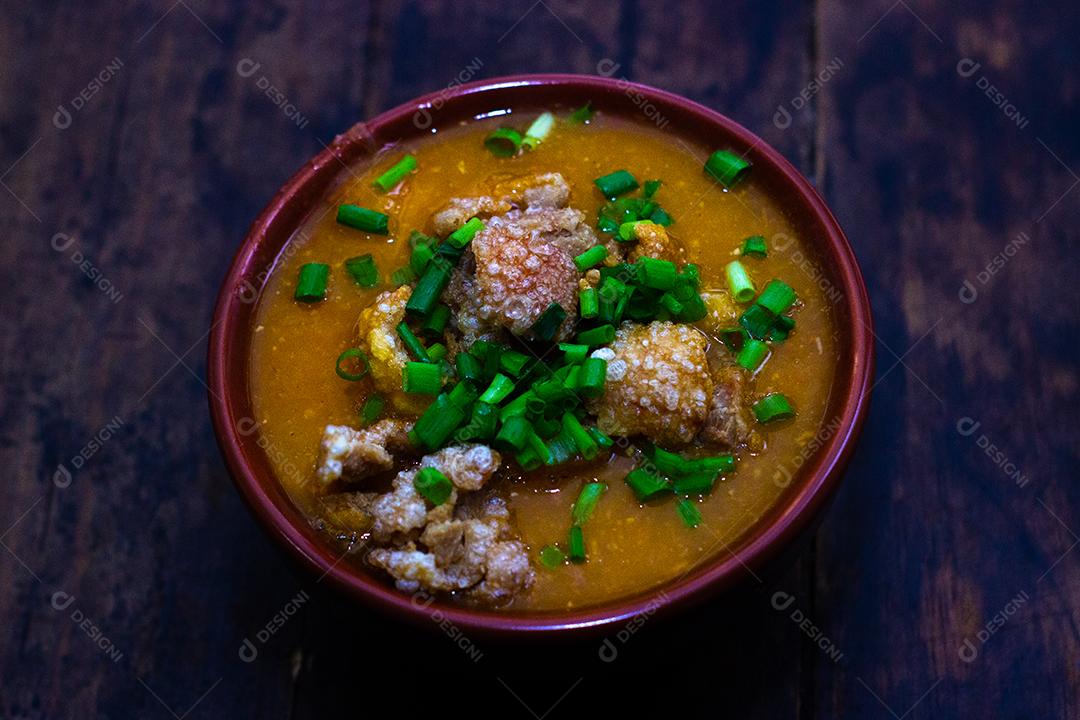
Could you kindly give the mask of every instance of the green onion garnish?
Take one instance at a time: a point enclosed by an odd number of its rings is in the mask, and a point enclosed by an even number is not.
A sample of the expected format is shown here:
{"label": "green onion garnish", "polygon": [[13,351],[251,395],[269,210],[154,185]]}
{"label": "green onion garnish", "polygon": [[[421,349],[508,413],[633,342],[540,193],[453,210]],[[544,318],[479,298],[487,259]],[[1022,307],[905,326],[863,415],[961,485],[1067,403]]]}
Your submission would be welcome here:
{"label": "green onion garnish", "polygon": [[426,349],[420,341],[405,322],[401,322],[396,329],[398,334],[409,352],[418,360],[424,362],[430,362],[431,360]]}
{"label": "green onion garnish", "polygon": [[767,309],[758,304],[753,304],[739,317],[739,322],[751,337],[762,340],[766,339],[776,319],[776,315]]}
{"label": "green onion garnish", "polygon": [[413,291],[406,305],[407,312],[417,315],[426,316],[432,311],[438,302],[440,295],[449,283],[451,275],[450,268],[443,261],[432,261],[427,267]]}
{"label": "green onion garnish", "polygon": [[780,315],[790,308],[796,298],[796,293],[790,286],[780,280],[774,279],[768,283],[758,298],[756,303],[776,315]]}
{"label": "green onion garnish", "polygon": [[326,264],[320,263],[306,263],[300,267],[298,279],[294,295],[295,299],[302,302],[316,302],[324,300],[330,267]]}
{"label": "green onion garnish", "polygon": [[427,350],[429,358],[432,363],[437,363],[446,357],[448,350],[444,344],[440,342],[436,342],[427,347]]}
{"label": "green onion garnish", "polygon": [[[338,376],[345,380],[353,382],[358,381],[365,377],[369,371],[369,362],[365,353],[358,348],[349,348],[341,353],[338,357],[335,366],[335,370]],[[351,359],[355,359],[359,368],[359,372],[353,373],[346,370],[342,364]]]}
{"label": "green onion garnish", "polygon": [[516,154],[522,143],[522,137],[515,129],[506,127],[495,129],[484,141],[485,147],[494,155],[498,157],[510,157]]}
{"label": "green onion garnish", "polygon": [[523,369],[529,360],[528,356],[516,351],[508,350],[501,354],[499,361],[499,367],[506,372],[516,377],[520,376]]}
{"label": "green onion garnish", "polygon": [[528,421],[520,415],[513,415],[503,420],[502,425],[494,439],[495,445],[502,449],[517,452],[521,451],[527,444],[529,435],[534,433]]}
{"label": "green onion garnish", "polygon": [[417,168],[417,163],[416,158],[412,155],[408,154],[397,163],[381,175],[374,181],[373,186],[378,189],[387,192],[395,186],[407,175]]}
{"label": "green onion garnish", "polygon": [[591,460],[595,458],[599,449],[595,440],[583,426],[574,414],[570,412],[563,413],[562,422],[563,431],[572,439],[578,452],[587,460]]}
{"label": "green onion garnish", "polygon": [[676,506],[677,511],[685,524],[689,527],[696,528],[702,521],[702,517],[700,512],[695,503],[691,500],[684,498],[679,501]]}
{"label": "green onion garnish", "polygon": [[570,343],[560,343],[559,348],[564,354],[565,361],[569,364],[574,364],[579,363],[585,359],[588,355],[589,349],[587,345],[574,344]]}
{"label": "green onion garnish", "polygon": [[636,240],[636,226],[643,224],[652,224],[652,220],[634,220],[626,222],[620,224],[617,233],[617,239],[621,242],[630,242]]}
{"label": "green onion garnish", "polygon": [[608,487],[602,482],[590,482],[584,484],[572,509],[572,520],[575,525],[581,526],[587,521],[595,509],[602,495]]}
{"label": "green onion garnish", "polygon": [[718,335],[722,343],[730,350],[734,352],[738,352],[750,337],[746,330],[741,327],[729,327],[720,330]]}
{"label": "green onion garnish", "polygon": [[625,478],[625,481],[632,489],[640,502],[645,502],[656,497],[670,489],[669,483],[665,479],[642,468],[633,469]]}
{"label": "green onion garnish", "polygon": [[391,283],[396,286],[400,286],[412,282],[417,279],[417,275],[410,266],[406,265],[394,271],[391,275]]}
{"label": "green onion garnish", "polygon": [[736,358],[736,363],[752,373],[755,373],[760,367],[769,353],[769,348],[766,343],[756,339],[751,338],[744,343]]}
{"label": "green onion garnish", "polygon": [[576,256],[574,259],[575,265],[580,272],[584,272],[600,264],[607,257],[608,253],[607,249],[601,245],[597,245]]}
{"label": "green onion garnish", "polygon": [[632,174],[625,170],[619,170],[595,179],[594,183],[608,200],[613,200],[619,196],[638,188],[639,184]]}
{"label": "green onion garnish", "polygon": [[677,274],[677,269],[674,263],[670,261],[648,257],[643,257],[638,261],[639,271],[638,276],[643,286],[659,290],[670,290],[674,287]]}
{"label": "green onion garnish", "polygon": [[615,329],[611,324],[606,324],[577,334],[576,343],[592,346],[597,346],[606,345],[612,342],[615,336]]}
{"label": "green onion garnish", "polygon": [[712,490],[717,474],[715,473],[703,472],[676,477],[672,483],[672,488],[675,493],[681,495],[705,494]]}
{"label": "green onion garnish", "polygon": [[498,407],[484,402],[475,402],[472,407],[471,417],[467,425],[457,432],[456,439],[459,442],[475,441],[488,442],[494,438],[498,424]]}
{"label": "green onion garnish", "polygon": [[589,123],[595,112],[591,106],[591,102],[587,102],[586,104],[573,110],[567,120],[572,123],[580,124]]}
{"label": "green onion garnish", "polygon": [[567,316],[566,312],[559,303],[553,302],[544,311],[531,328],[533,335],[538,339],[544,341],[551,341],[555,336],[563,322]]}
{"label": "green onion garnish", "polygon": [[367,398],[362,407],[360,413],[361,419],[364,426],[372,424],[381,414],[385,405],[384,399],[378,395],[372,395]]}
{"label": "green onion garnish", "polygon": [[610,449],[614,444],[614,440],[598,428],[596,427],[590,427],[586,429],[601,449]]}
{"label": "green onion garnish", "polygon": [[669,292],[665,292],[660,299],[660,305],[673,316],[679,316],[685,311],[685,306]]}
{"label": "green onion garnish", "polygon": [[607,362],[603,358],[589,357],[582,362],[577,384],[577,389],[583,397],[596,397],[603,394],[606,380]]}
{"label": "green onion garnish", "polygon": [[416,421],[412,435],[416,443],[428,450],[434,450],[442,446],[450,437],[456,428],[465,418],[466,413],[463,408],[452,401],[447,393],[443,393],[436,398]]}
{"label": "green onion garnish", "polygon": [[782,315],[777,317],[774,326],[769,333],[769,339],[779,342],[786,340],[788,336],[795,326],[795,320],[788,316]]}
{"label": "green onion garnish", "polygon": [[579,305],[581,318],[588,319],[597,317],[599,310],[598,294],[595,288],[589,287],[579,291]]}
{"label": "green onion garnish", "polygon": [[795,413],[787,398],[782,393],[770,393],[757,402],[753,404],[752,409],[758,421],[762,424],[793,417]]}
{"label": "green onion garnish", "polygon": [[755,295],[755,289],[752,281],[744,266],[737,260],[728,263],[725,267],[725,272],[728,283],[729,289],[733,298],[740,303],[745,303],[751,301]]}
{"label": "green onion garnish", "polygon": [[566,555],[559,548],[554,545],[547,545],[541,549],[539,555],[541,564],[548,568],[555,568],[564,564],[566,560]]}
{"label": "green onion garnish", "polygon": [[455,359],[455,363],[458,377],[462,380],[466,380],[476,383],[480,382],[484,375],[484,370],[481,361],[470,353],[466,352],[459,352]]}
{"label": "green onion garnish", "polygon": [[568,542],[568,556],[572,563],[581,563],[585,561],[586,557],[582,527],[576,525],[572,525],[569,531]]}
{"label": "green onion garnish", "polygon": [[750,163],[741,157],[729,151],[723,150],[717,150],[707,160],[704,167],[705,171],[728,188],[732,187],[744,178],[749,171]]}
{"label": "green onion garnish", "polygon": [[449,235],[447,239],[448,243],[457,248],[464,248],[485,225],[478,217],[473,217],[462,226]]}
{"label": "green onion garnish", "polygon": [[434,505],[438,506],[447,501],[453,490],[453,485],[445,475],[435,468],[431,467],[426,467],[419,470],[414,478],[413,484],[416,491]]}
{"label": "green onion garnish", "polygon": [[511,393],[514,389],[514,380],[500,373],[495,375],[489,386],[479,398],[480,402],[497,405]]}
{"label": "green onion garnish", "polygon": [[441,390],[442,382],[442,375],[440,367],[437,363],[408,361],[403,368],[403,390],[407,393],[436,395]]}
{"label": "green onion garnish", "polygon": [[424,336],[435,338],[442,336],[448,323],[450,315],[450,309],[447,305],[439,303],[434,308],[421,327],[421,332]]}
{"label": "green onion garnish", "polygon": [[370,288],[376,286],[379,282],[379,274],[378,269],[371,254],[363,255],[347,259],[344,263],[345,270],[358,286]]}
{"label": "green onion garnish", "polygon": [[431,261],[436,255],[436,251],[431,245],[422,243],[416,245],[413,249],[410,255],[409,266],[417,276],[420,276],[426,269]]}
{"label": "green onion garnish", "polygon": [[555,120],[554,115],[550,112],[545,112],[535,119],[527,130],[522,143],[527,149],[532,150],[544,140],[545,140],[553,127]]}
{"label": "green onion garnish", "polygon": [[765,237],[758,235],[745,238],[742,250],[742,255],[763,258],[767,257],[767,247]]}
{"label": "green onion garnish", "polygon": [[389,216],[377,211],[353,205],[344,204],[339,206],[337,216],[337,223],[370,233],[384,235],[388,234],[388,224]]}

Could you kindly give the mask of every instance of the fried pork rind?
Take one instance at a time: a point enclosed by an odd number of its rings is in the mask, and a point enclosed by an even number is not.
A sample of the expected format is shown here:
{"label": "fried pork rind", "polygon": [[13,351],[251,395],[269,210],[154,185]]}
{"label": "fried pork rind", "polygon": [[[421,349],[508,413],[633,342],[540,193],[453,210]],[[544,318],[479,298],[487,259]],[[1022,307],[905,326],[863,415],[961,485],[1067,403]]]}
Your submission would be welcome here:
{"label": "fried pork rind", "polygon": [[395,459],[391,453],[407,450],[411,447],[407,435],[413,423],[395,419],[384,419],[366,428],[357,430],[347,426],[328,425],[324,431],[316,467],[316,478],[324,486],[338,479],[354,482],[393,468]]}
{"label": "fried pork rind", "polygon": [[707,310],[707,315],[695,324],[709,332],[716,333],[724,329],[737,326],[740,310],[727,290],[704,291],[701,295]]}
{"label": "fried pork rind", "polygon": [[685,445],[692,441],[705,424],[713,389],[706,353],[707,342],[700,332],[687,325],[657,321],[646,325],[622,323],[611,346],[594,351],[594,356],[606,358],[608,364],[605,391],[601,397],[590,402],[590,408],[597,416],[598,425],[605,433],[622,436],[642,435],[666,447]]}
{"label": "fried pork rind", "polygon": [[670,235],[664,226],[650,222],[640,222],[633,226],[635,238],[637,242],[630,251],[629,260],[633,262],[643,257],[647,257],[668,260],[679,265],[685,264],[685,250],[681,243]]}
{"label": "fried pork rind", "polygon": [[745,390],[747,375],[740,367],[732,365],[721,368],[714,373],[714,385],[707,418],[699,439],[706,443],[722,449],[732,450],[748,441],[752,427],[747,409]]}
{"label": "fried pork rind", "polygon": [[558,303],[568,315],[558,334],[560,339],[568,335],[577,309],[577,291],[580,274],[573,262],[574,256],[592,247],[597,241],[583,214],[575,209],[563,208],[511,212],[488,220],[484,230],[477,234],[471,245],[475,258],[475,288],[476,316],[482,322],[503,327],[518,335],[524,335],[552,303]]}
{"label": "fried pork rind", "polygon": [[[372,540],[385,546],[370,551],[368,561],[390,574],[402,591],[466,591],[472,597],[491,603],[504,602],[531,586],[534,576],[525,545],[513,539],[505,503],[495,498],[472,501],[502,461],[498,453],[480,444],[447,448],[421,460],[421,467],[436,467],[453,482],[456,489],[445,503],[428,510],[426,502],[412,487],[416,471],[403,472],[394,480],[392,492],[377,498],[370,505],[374,518],[371,533]],[[459,506],[457,501],[461,495],[469,496]]]}
{"label": "fried pork rind", "polygon": [[459,228],[474,216],[483,218],[506,213],[514,209],[528,208],[532,209],[566,207],[571,190],[562,175],[558,173],[546,173],[533,176],[517,178],[497,184],[490,195],[452,198],[447,205],[433,216],[433,225],[437,234],[444,236]]}
{"label": "fried pork rind", "polygon": [[376,389],[400,411],[415,414],[422,412],[430,399],[404,393],[402,389],[403,370],[410,357],[396,330],[397,326],[405,319],[406,305],[412,293],[412,287],[404,285],[394,290],[384,292],[377,296],[372,304],[362,311],[357,322],[357,332],[360,347],[368,356],[371,377]]}

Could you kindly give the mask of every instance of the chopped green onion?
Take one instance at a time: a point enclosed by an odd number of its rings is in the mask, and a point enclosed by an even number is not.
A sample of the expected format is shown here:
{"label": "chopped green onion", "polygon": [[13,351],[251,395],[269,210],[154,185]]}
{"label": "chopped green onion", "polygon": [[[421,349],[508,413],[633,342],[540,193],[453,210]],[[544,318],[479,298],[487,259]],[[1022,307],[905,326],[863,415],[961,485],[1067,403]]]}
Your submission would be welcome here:
{"label": "chopped green onion", "polygon": [[704,167],[705,171],[728,188],[732,187],[745,177],[749,170],[751,164],[741,157],[729,151],[723,150],[717,150],[707,160]]}
{"label": "chopped green onion", "polygon": [[662,185],[662,181],[658,180],[649,180],[644,183],[642,193],[643,197],[647,200],[651,199]]}
{"label": "chopped green onion", "polygon": [[412,230],[407,241],[410,249],[414,249],[418,245],[424,244],[427,245],[434,246],[438,244],[438,239],[427,235],[417,230]]}
{"label": "chopped green onion", "polygon": [[632,174],[625,170],[619,170],[595,179],[594,183],[608,200],[613,200],[619,196],[638,188],[639,184]]}
{"label": "chopped green onion", "polygon": [[661,207],[657,207],[654,211],[649,219],[656,224],[666,227],[674,223],[674,219]]}
{"label": "chopped green onion", "polygon": [[657,472],[663,475],[670,476],[676,476],[684,474],[688,472],[689,462],[679,454],[654,446],[652,446],[646,450],[646,455],[655,467]]}
{"label": "chopped green onion", "polygon": [[702,518],[701,514],[695,503],[691,500],[684,498],[677,503],[676,508],[683,521],[688,527],[695,528],[701,524]]}
{"label": "chopped green onion", "polygon": [[677,274],[677,269],[674,263],[670,261],[648,257],[643,257],[638,261],[639,269],[639,277],[643,286],[659,290],[671,290],[674,286]]}
{"label": "chopped green onion", "polygon": [[568,434],[573,441],[579,453],[587,460],[591,460],[595,458],[598,452],[598,446],[596,442],[573,413],[567,412],[563,414],[562,423],[563,430]]}
{"label": "chopped green onion", "polygon": [[410,266],[404,266],[394,271],[391,275],[391,282],[396,286],[407,284],[417,279],[417,275]]}
{"label": "chopped green onion", "polygon": [[793,417],[795,413],[787,398],[782,393],[770,393],[757,402],[753,404],[752,409],[758,421],[762,424]]}
{"label": "chopped green onion", "polygon": [[758,235],[745,238],[741,254],[745,256],[752,256],[760,258],[767,258],[767,247],[765,237]]}
{"label": "chopped green onion", "polygon": [[514,415],[504,420],[494,440],[495,445],[503,449],[519,452],[527,446],[529,436],[534,434],[529,422],[523,417],[519,415]]}
{"label": "chopped green onion", "polygon": [[445,358],[448,352],[447,347],[442,343],[436,342],[426,348],[431,362],[437,363]]}
{"label": "chopped green onion", "polygon": [[473,385],[467,381],[463,381],[456,384],[448,395],[449,402],[461,408],[468,409],[477,400],[478,394]]}
{"label": "chopped green onion", "polygon": [[[335,370],[338,376],[347,381],[358,381],[365,377],[369,371],[369,363],[366,354],[358,348],[349,348],[341,353],[336,360]],[[355,358],[360,369],[359,373],[351,373],[343,368],[343,362]]]}
{"label": "chopped green onion", "polygon": [[603,449],[610,449],[614,444],[615,441],[597,427],[589,427],[587,429],[589,433],[597,443],[598,446]]}
{"label": "chopped green onion", "polygon": [[438,395],[442,385],[442,375],[440,366],[436,363],[408,361],[403,368],[403,389],[405,393]]}
{"label": "chopped green onion", "polygon": [[364,426],[372,424],[381,414],[385,405],[384,399],[378,395],[371,395],[365,401],[360,412],[361,419]]}
{"label": "chopped green onion", "polygon": [[369,233],[387,235],[389,216],[377,211],[353,205],[345,204],[339,206],[337,216],[337,223]]}
{"label": "chopped green onion", "polygon": [[427,316],[434,308],[438,301],[441,294],[449,282],[451,274],[449,268],[442,262],[432,261],[427,267],[406,303],[406,309],[409,313],[423,316]]}
{"label": "chopped green onion", "polygon": [[755,288],[744,266],[737,260],[728,263],[725,267],[725,272],[730,292],[733,298],[740,303],[746,303],[753,299],[755,295]]}
{"label": "chopped green onion", "polygon": [[396,329],[399,336],[405,345],[408,351],[418,360],[424,362],[431,362],[431,358],[428,354],[426,349],[420,341],[405,322],[401,322]]}
{"label": "chopped green onion", "polygon": [[499,367],[511,375],[519,377],[529,358],[522,353],[513,350],[509,350],[501,354],[499,361]]}
{"label": "chopped green onion", "polygon": [[573,110],[568,119],[568,121],[572,123],[583,124],[589,122],[595,113],[591,106],[591,100],[584,105]]}
{"label": "chopped green onion", "polygon": [[634,220],[626,222],[620,224],[618,230],[618,240],[622,242],[628,242],[636,240],[636,227],[641,224],[653,224],[651,220]]}
{"label": "chopped green onion", "polygon": [[353,280],[358,286],[370,288],[376,286],[379,282],[379,274],[378,269],[371,254],[366,254],[345,260],[344,265],[346,271]]}
{"label": "chopped green onion", "polygon": [[447,501],[453,490],[453,486],[451,482],[444,474],[434,467],[424,467],[418,471],[412,483],[417,492],[437,507]]}
{"label": "chopped green onion", "polygon": [[606,345],[612,342],[615,336],[615,329],[611,324],[607,324],[579,333],[576,338],[577,343],[592,346],[597,346]]}
{"label": "chopped green onion", "polygon": [[494,405],[498,404],[510,394],[514,389],[514,381],[505,375],[499,373],[494,378],[489,386],[479,398],[480,402],[489,403]]}
{"label": "chopped green onion", "polygon": [[471,417],[467,425],[457,432],[456,438],[458,442],[478,441],[487,442],[493,439],[496,433],[499,413],[496,406],[483,402],[475,402],[472,407]]}
{"label": "chopped green onion", "polygon": [[299,274],[294,296],[296,300],[304,302],[316,302],[324,300],[330,267],[326,264],[320,263],[306,263],[300,267]]}
{"label": "chopped green onion", "polygon": [[743,327],[729,327],[719,331],[718,335],[722,343],[734,352],[740,351],[750,337],[748,332]]}
{"label": "chopped green onion", "polygon": [[558,302],[553,302],[544,311],[531,328],[533,334],[537,339],[548,342],[552,340],[555,336],[566,317],[567,313]]}
{"label": "chopped green onion", "polygon": [[606,380],[607,364],[605,359],[594,357],[589,357],[582,362],[577,384],[577,389],[583,397],[596,397],[603,394]]}
{"label": "chopped green onion", "polygon": [[758,298],[756,303],[776,315],[780,315],[789,309],[796,299],[796,293],[790,286],[780,280],[774,279],[768,283]]}
{"label": "chopped green onion", "polygon": [[551,440],[548,445],[553,461],[555,465],[566,463],[575,457],[577,453],[577,448],[574,442],[565,431],[559,431]]}
{"label": "chopped green onion", "polygon": [[669,484],[666,480],[642,468],[633,469],[625,478],[625,481],[632,489],[640,502],[645,502],[656,497],[670,489]]}
{"label": "chopped green onion", "polygon": [[665,292],[660,299],[661,306],[669,312],[673,316],[680,316],[684,311],[684,305],[679,301],[669,292]]}
{"label": "chopped green onion", "polygon": [[595,509],[601,497],[607,488],[606,484],[599,482],[590,482],[583,485],[581,490],[577,499],[572,508],[572,520],[575,525],[581,526],[587,521]]}
{"label": "chopped green onion", "polygon": [[481,361],[470,353],[466,352],[458,352],[455,362],[458,377],[462,380],[466,380],[476,383],[480,382],[484,374]]}
{"label": "chopped green onion", "polygon": [[421,327],[421,332],[424,336],[435,338],[442,336],[448,323],[450,315],[450,310],[448,306],[440,303],[434,308]]}
{"label": "chopped green onion", "polygon": [[777,317],[774,327],[769,331],[769,339],[779,342],[786,340],[788,336],[795,326],[795,320],[788,316],[782,315]]}
{"label": "chopped green onion", "polygon": [[558,347],[560,351],[564,352],[564,358],[567,363],[572,364],[580,363],[588,356],[589,348],[587,345],[574,344],[570,343],[560,343]]}
{"label": "chopped green onion", "polygon": [[533,122],[526,131],[522,144],[529,150],[535,149],[542,141],[546,139],[554,125],[555,120],[554,115],[550,112],[544,112],[538,117]]}
{"label": "chopped green onion", "polygon": [[418,244],[413,249],[410,255],[409,266],[418,276],[424,273],[429,264],[436,257],[436,252],[432,245],[426,244]]}
{"label": "chopped green onion", "polygon": [[566,555],[557,547],[553,545],[547,545],[540,550],[539,556],[541,564],[548,568],[555,568],[564,564],[566,560]]}
{"label": "chopped green onion", "polygon": [[500,420],[505,423],[510,417],[524,415],[527,410],[528,401],[536,399],[531,390],[523,393],[509,402],[500,409]]}
{"label": "chopped green onion", "polygon": [[586,559],[586,555],[582,528],[577,525],[572,525],[569,531],[568,542],[568,555],[571,562],[578,563],[583,563]]}
{"label": "chopped green onion", "polygon": [[680,495],[705,494],[712,490],[716,477],[716,473],[709,473],[708,472],[685,475],[673,479],[672,488],[675,493]]}
{"label": "chopped green onion", "polygon": [[720,455],[718,456],[706,457],[688,461],[686,470],[690,473],[705,473],[713,475],[727,474],[733,471],[735,466],[735,459],[733,455]]}
{"label": "chopped green onion", "polygon": [[415,438],[415,442],[428,450],[434,450],[442,446],[461,422],[465,419],[465,410],[451,400],[448,394],[443,393],[436,398],[416,421],[411,438]]}
{"label": "chopped green onion", "polygon": [[556,459],[550,448],[546,445],[537,432],[533,430],[528,433],[526,440],[529,446],[536,454],[543,464],[548,465],[556,464]]}
{"label": "chopped green onion", "polygon": [[696,290],[700,284],[700,270],[697,264],[691,263],[684,265],[682,270],[679,274],[679,282],[685,284],[689,285]]}
{"label": "chopped green onion", "polygon": [[462,226],[449,235],[447,239],[448,243],[456,248],[463,248],[470,243],[477,233],[485,227],[483,221],[476,217],[473,217]]}
{"label": "chopped green onion", "polygon": [[516,154],[522,143],[522,138],[520,134],[512,128],[503,127],[495,130],[484,140],[484,145],[491,153],[497,157],[510,157]]}
{"label": "chopped green onion", "polygon": [[766,339],[776,319],[775,314],[758,304],[753,304],[739,317],[739,322],[751,337],[761,340]]}
{"label": "chopped green onion", "polygon": [[409,154],[404,156],[401,160],[381,175],[374,181],[373,186],[385,192],[387,192],[395,186],[407,175],[417,168],[417,163],[416,159],[413,155]]}
{"label": "chopped green onion", "polygon": [[524,471],[531,471],[536,469],[542,465],[541,459],[529,446],[523,450],[515,454],[515,459]]}
{"label": "chopped green onion", "polygon": [[595,318],[598,314],[599,310],[598,294],[595,288],[591,287],[579,290],[579,302],[580,314],[582,318],[587,319]]}
{"label": "chopped green onion", "polygon": [[575,265],[580,272],[584,272],[600,264],[607,257],[608,253],[607,249],[601,245],[597,245],[576,256],[574,259]]}
{"label": "chopped green onion", "polygon": [[766,343],[756,339],[750,339],[745,342],[736,359],[736,363],[752,373],[754,373],[759,369],[769,352],[769,348]]}

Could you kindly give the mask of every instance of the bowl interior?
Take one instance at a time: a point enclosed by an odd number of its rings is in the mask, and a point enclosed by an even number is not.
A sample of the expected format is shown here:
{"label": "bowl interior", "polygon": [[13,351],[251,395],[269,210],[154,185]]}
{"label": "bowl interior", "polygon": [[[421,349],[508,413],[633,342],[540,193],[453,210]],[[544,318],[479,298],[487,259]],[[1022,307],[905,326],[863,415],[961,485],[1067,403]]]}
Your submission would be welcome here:
{"label": "bowl interior", "polygon": [[225,279],[215,315],[209,352],[210,402],[218,439],[237,485],[263,525],[301,559],[350,594],[416,618],[431,612],[430,598],[419,603],[339,557],[294,505],[276,478],[256,428],[248,386],[248,362],[254,313],[261,289],[292,234],[343,177],[347,167],[405,140],[429,135],[432,130],[494,113],[573,107],[589,102],[604,112],[651,123],[694,144],[743,152],[754,163],[754,179],[779,203],[809,249],[804,266],[830,298],[839,344],[845,355],[837,367],[827,417],[831,419],[805,451],[802,467],[778,473],[776,481],[788,486],[779,503],[733,546],[700,564],[692,573],[670,585],[573,612],[522,613],[474,610],[439,604],[441,614],[458,625],[481,630],[543,630],[572,628],[618,621],[650,609],[683,601],[707,588],[718,589],[740,580],[750,568],[757,568],[804,529],[834,487],[861,423],[873,364],[869,307],[861,277],[847,241],[821,199],[793,167],[752,133],[714,112],[666,92],[611,79],[580,76],[526,76],[472,84],[429,95],[353,127],[307,164],[282,188],[252,226]]}

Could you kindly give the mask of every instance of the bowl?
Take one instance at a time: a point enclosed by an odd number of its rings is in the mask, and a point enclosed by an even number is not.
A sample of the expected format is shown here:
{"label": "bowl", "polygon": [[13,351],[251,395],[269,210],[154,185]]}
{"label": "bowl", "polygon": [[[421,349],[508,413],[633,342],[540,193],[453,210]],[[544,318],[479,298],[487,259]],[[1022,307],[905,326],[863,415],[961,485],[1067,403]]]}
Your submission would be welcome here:
{"label": "bowl", "polygon": [[[739,584],[752,572],[762,571],[811,526],[838,484],[863,423],[869,397],[874,358],[872,322],[866,289],[850,245],[822,198],[791,164],[754,134],[716,111],[669,92],[613,78],[555,74],[511,76],[461,85],[420,97],[349,129],[303,167],[278,192],[251,226],[226,274],[215,310],[207,355],[211,413],[218,442],[237,487],[259,522],[303,566],[354,599],[414,621],[435,617],[465,630],[483,633],[558,633],[626,622],[639,615],[669,612]],[[521,613],[475,609],[414,598],[395,590],[390,583],[348,562],[314,530],[275,477],[256,428],[249,392],[248,359],[255,307],[261,287],[291,234],[351,164],[387,145],[431,133],[431,129],[513,108],[531,110],[582,105],[587,101],[607,113],[664,122],[665,129],[712,147],[727,147],[746,154],[754,166],[755,182],[763,184],[806,239],[823,279],[843,294],[833,310],[845,362],[838,363],[829,412],[836,430],[820,440],[798,471],[783,480],[789,484],[779,502],[738,542],[683,577],[641,594],[571,611]]]}

